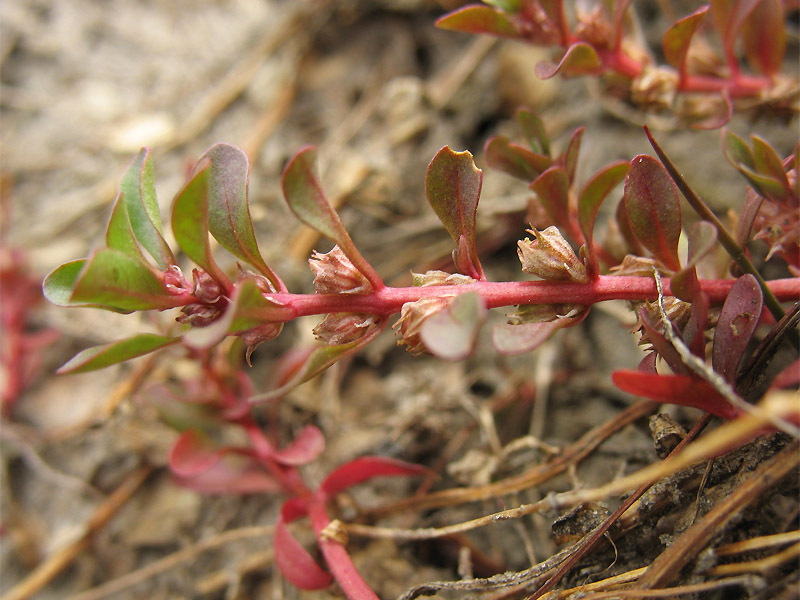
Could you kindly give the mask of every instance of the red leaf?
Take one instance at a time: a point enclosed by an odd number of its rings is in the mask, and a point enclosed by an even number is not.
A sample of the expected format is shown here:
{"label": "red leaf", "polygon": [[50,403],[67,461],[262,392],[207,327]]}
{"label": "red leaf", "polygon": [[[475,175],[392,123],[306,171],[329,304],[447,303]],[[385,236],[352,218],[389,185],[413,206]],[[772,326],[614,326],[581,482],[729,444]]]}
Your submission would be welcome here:
{"label": "red leaf", "polygon": [[730,383],[735,384],[737,372],[747,346],[758,324],[763,306],[763,296],[757,281],[752,275],[746,274],[738,279],[733,286],[721,310],[714,336],[712,355],[712,367]]}
{"label": "red leaf", "polygon": [[386,476],[418,475],[427,473],[427,468],[395,459],[373,456],[367,456],[355,459],[337,468],[325,478],[319,489],[325,496],[329,498],[350,487],[375,477]]}
{"label": "red leaf", "polygon": [[307,425],[301,432],[289,445],[280,450],[276,450],[271,457],[281,464],[288,465],[297,466],[306,464],[317,458],[321,454],[325,447],[325,441],[322,432],[316,427],[312,425]]}
{"label": "red leaf", "polygon": [[742,25],[742,38],[745,54],[751,66],[760,73],[769,76],[777,75],[782,65],[786,47],[786,33],[784,9],[780,0],[761,0],[748,16]]}
{"label": "red leaf", "polygon": [[740,411],[733,406],[708,383],[703,380],[681,375],[662,375],[630,370],[620,370],[612,373],[612,378],[617,387],[628,393],[650,399],[659,402],[694,407],[723,418],[732,419],[739,415]]}
{"label": "red leaf", "polygon": [[632,231],[640,243],[652,253],[654,257],[671,270],[676,271],[680,269],[678,254],[678,243],[681,230],[681,221],[680,204],[676,187],[663,165],[653,157],[646,155],[638,155],[630,162],[631,166],[625,181],[624,202],[630,226]]}
{"label": "red leaf", "polygon": [[569,199],[569,179],[565,170],[560,166],[553,166],[542,173],[529,187],[536,195],[539,202],[545,209],[552,220],[553,224],[560,226],[568,225],[570,221],[568,205]]}
{"label": "red leaf", "polygon": [[293,585],[304,590],[313,590],[325,588],[333,581],[331,575],[322,569],[289,530],[287,524],[305,515],[306,511],[305,503],[298,498],[288,500],[283,504],[280,515],[277,521],[273,541],[275,552],[275,561],[281,572]]}
{"label": "red leaf", "polygon": [[169,454],[168,463],[171,471],[179,477],[190,477],[208,470],[221,459],[222,454],[217,447],[211,445],[199,431],[190,429],[182,433],[172,447]]}
{"label": "red leaf", "polygon": [[531,181],[535,179],[545,170],[551,166],[551,159],[547,156],[538,154],[528,149],[513,143],[503,136],[494,136],[488,140],[484,148],[484,154],[487,164],[512,176],[527,181]]}
{"label": "red leaf", "polygon": [[558,63],[550,62],[541,62],[536,65],[535,70],[535,74],[542,79],[547,79],[551,78],[560,72],[565,75],[599,74],[602,70],[602,63],[597,53],[592,46],[583,42],[578,42],[569,47]]}
{"label": "red leaf", "polygon": [[251,457],[231,454],[227,454],[205,471],[188,477],[175,476],[176,483],[182,486],[202,493],[213,494],[232,494],[273,493],[282,491],[283,487]]}
{"label": "red leaf", "polygon": [[702,7],[690,15],[680,19],[669,28],[664,35],[662,43],[665,59],[674,67],[678,70],[682,77],[685,75],[685,64],[691,40],[697,30],[708,12],[709,8],[707,5]]}

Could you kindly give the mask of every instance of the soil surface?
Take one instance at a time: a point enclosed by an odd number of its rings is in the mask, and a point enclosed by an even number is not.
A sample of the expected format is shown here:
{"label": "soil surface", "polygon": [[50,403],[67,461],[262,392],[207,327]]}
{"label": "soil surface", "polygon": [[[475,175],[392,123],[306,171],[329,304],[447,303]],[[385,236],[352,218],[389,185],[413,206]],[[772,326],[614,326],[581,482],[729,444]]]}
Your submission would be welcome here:
{"label": "soil surface", "polygon": [[[535,78],[532,66],[551,56],[548,50],[438,30],[433,21],[458,4],[451,0],[230,1],[9,0],[0,5],[0,40],[3,262],[15,267],[14,290],[36,290],[45,273],[100,246],[120,175],[141,146],[152,148],[163,215],[196,159],[216,141],[235,143],[251,157],[250,204],[262,255],[294,292],[313,292],[307,259],[313,249],[327,251],[331,245],[299,225],[282,202],[279,177],[286,160],[305,144],[317,145],[326,187],[360,250],[389,284],[410,285],[410,270],[451,269],[451,241],[426,203],[423,186],[426,165],[442,146],[470,150],[484,172],[479,241],[490,280],[520,279],[515,241],[525,235],[526,184],[485,167],[481,148],[488,137],[500,133],[519,139],[513,111],[524,104],[540,114],[557,149],[563,149],[575,127],[586,126],[579,181],[612,161],[649,151],[640,112],[602,92],[598,81]],[[0,592],[11,598],[22,582],[38,599],[341,598],[340,588],[300,592],[282,578],[273,560],[272,531],[283,497],[268,495],[203,495],[175,486],[165,464],[176,435],[159,410],[165,384],[191,380],[197,366],[177,351],[82,375],[55,377],[54,370],[81,349],[157,328],[169,315],[120,315],[85,309],[66,310],[28,299],[23,303],[26,322],[25,372],[30,375],[1,431]],[[614,388],[609,373],[618,368],[635,368],[644,355],[630,331],[635,322],[624,303],[597,306],[581,326],[561,332],[532,354],[503,358],[492,349],[487,326],[474,357],[457,363],[407,355],[390,329],[360,354],[289,394],[275,414],[287,440],[308,423],[324,431],[327,451],[303,471],[308,482],[319,482],[332,468],[358,456],[376,454],[424,464],[437,478],[376,479],[343,495],[333,509],[342,521],[408,530],[457,524],[566,492],[593,489],[656,462],[665,437],[653,436],[647,418],[662,412],[662,425],[679,438],[701,418],[694,410],[646,405]],[[684,597],[791,598],[798,594],[798,472],[757,489],[715,522],[705,518],[790,444],[790,437],[774,433],[717,460],[664,476],[560,581],[559,589],[570,589],[646,567],[700,523],[687,566],[660,586],[701,586]],[[584,537],[618,508],[634,487],[571,509],[559,506],[438,538],[417,540],[350,535],[348,549],[363,576],[383,600],[427,594],[447,598],[527,598],[544,580],[534,568]],[[660,117],[653,126],[672,159],[720,214],[739,208],[745,185],[723,158],[717,131],[687,131]],[[256,351],[247,372],[257,390],[268,390],[279,358],[311,344],[315,319],[302,319]],[[736,117],[730,127],[745,139],[756,130],[786,157],[797,140],[797,125]],[[712,549],[784,532],[788,539],[732,555],[753,565],[727,571],[717,568],[734,560]],[[668,23],[655,2],[635,3],[647,37],[657,43]],[[291,530],[312,549],[311,530],[301,521]]]}

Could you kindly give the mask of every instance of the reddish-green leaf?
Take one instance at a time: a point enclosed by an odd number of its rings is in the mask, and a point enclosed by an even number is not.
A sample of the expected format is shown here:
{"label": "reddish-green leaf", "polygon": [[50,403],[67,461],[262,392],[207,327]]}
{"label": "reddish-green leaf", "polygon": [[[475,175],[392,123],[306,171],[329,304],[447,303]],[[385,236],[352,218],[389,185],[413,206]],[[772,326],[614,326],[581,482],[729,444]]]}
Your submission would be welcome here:
{"label": "reddish-green leaf", "polygon": [[589,260],[590,270],[590,276],[598,275],[598,263],[593,244],[593,232],[596,219],[601,204],[612,190],[623,180],[629,169],[629,164],[623,160],[606,166],[596,173],[583,188],[580,194],[578,204],[578,221],[585,240],[587,256]]}
{"label": "reddish-green leaf", "polygon": [[123,362],[149,353],[177,342],[179,338],[150,334],[141,334],[123,340],[100,346],[92,347],[81,352],[57,370],[59,374],[87,372]]}
{"label": "reddish-green leaf", "polygon": [[733,406],[708,383],[704,380],[681,375],[667,375],[629,370],[619,370],[612,373],[612,378],[617,387],[626,392],[638,396],[644,397],[659,402],[694,407],[726,419],[732,419],[738,416],[740,411]]}
{"label": "reddish-green leaf", "polygon": [[750,148],[744,140],[730,130],[724,129],[722,131],[723,151],[727,159],[731,165],[738,169],[742,166],[745,166],[755,171],[755,159]]}
{"label": "reddish-green leaf", "polygon": [[538,154],[519,145],[513,143],[503,136],[494,136],[488,140],[484,148],[484,153],[487,164],[493,168],[500,170],[510,175],[529,182],[534,180],[545,170],[550,167],[552,162],[549,157]]}
{"label": "reddish-green leaf", "polygon": [[91,305],[116,311],[128,312],[132,311],[171,308],[182,302],[167,291],[162,282],[147,265],[117,249],[105,248],[94,252],[85,265],[76,282],[69,300],[69,305]]}
{"label": "reddish-green leaf", "polygon": [[447,308],[434,314],[423,321],[420,331],[420,337],[428,351],[441,358],[449,360],[459,360],[465,358],[471,354],[474,348],[479,330],[486,317],[487,309],[481,297],[476,292],[465,292],[456,297]]}
{"label": "reddish-green leaf", "polygon": [[189,258],[205,270],[229,293],[232,289],[232,285],[229,279],[217,264],[213,257],[208,234],[209,229],[208,212],[209,176],[210,166],[206,160],[199,163],[193,176],[178,194],[174,200],[172,213],[172,228],[177,242]]}
{"label": "reddish-green leaf", "polygon": [[128,168],[121,181],[118,202],[124,206],[133,232],[140,245],[145,248],[162,270],[171,264],[175,264],[175,259],[164,238],[154,182],[153,167],[149,149],[143,148]]}
{"label": "reddish-green leaf", "polygon": [[273,538],[273,544],[275,551],[275,561],[282,574],[294,585],[300,589],[309,590],[321,589],[327,587],[332,581],[331,575],[322,569],[289,530],[287,524],[303,516],[307,513],[304,500],[293,498],[284,503],[277,521]]}
{"label": "reddish-green leaf", "polygon": [[87,259],[80,259],[63,264],[56,268],[46,276],[43,282],[43,295],[50,302],[59,306],[87,306],[84,304],[80,304],[72,302],[71,297],[76,284],[87,262]]}
{"label": "reddish-green leaf", "polygon": [[737,372],[748,344],[759,322],[763,307],[763,296],[757,280],[750,273],[738,278],[732,287],[720,313],[715,331],[712,352],[712,367],[732,384],[735,384]]}
{"label": "reddish-green leaf", "polygon": [[426,474],[428,470],[422,466],[395,459],[375,456],[365,456],[353,460],[338,467],[326,477],[319,489],[327,498],[331,498],[342,491],[372,478],[384,476],[409,476]]}
{"label": "reddish-green leaf", "polygon": [[530,189],[534,191],[540,204],[544,207],[554,224],[561,226],[569,223],[569,211],[568,207],[569,193],[569,181],[567,173],[561,166],[553,166],[546,170],[530,185]]}
{"label": "reddish-green leaf", "polygon": [[486,34],[509,38],[518,38],[520,35],[511,19],[502,11],[485,5],[469,5],[446,15],[436,21],[436,26],[441,29],[476,34]]}
{"label": "reddish-green leaf", "polygon": [[295,154],[284,169],[282,176],[282,187],[285,198],[289,207],[299,220],[335,242],[358,270],[367,278],[374,289],[380,289],[384,285],[380,277],[358,251],[336,212],[330,204],[324,192],[316,170],[317,156],[315,147],[305,147]]}
{"label": "reddish-green leaf", "polygon": [[757,71],[768,76],[776,75],[781,70],[786,48],[786,33],[784,9],[781,0],[761,0],[755,7],[742,24],[742,40],[746,57],[751,66]]}
{"label": "reddish-green leaf", "polygon": [[191,476],[183,477],[174,474],[176,483],[182,486],[202,493],[213,494],[256,494],[275,493],[283,490],[281,484],[270,474],[252,457],[228,453],[224,453],[219,460],[203,471]]}
{"label": "reddish-green leaf", "polygon": [[630,162],[631,166],[625,181],[624,202],[630,226],[632,231],[640,243],[652,253],[654,257],[671,270],[676,271],[680,269],[678,254],[678,244],[681,228],[680,204],[676,187],[663,165],[656,159],[647,155],[638,155]]}
{"label": "reddish-green leaf", "polygon": [[717,229],[713,224],[706,221],[698,221],[690,228],[688,236],[688,259],[682,270],[671,278],[671,288],[676,297],[689,302],[693,302],[700,291],[695,268],[700,260],[716,247],[717,237]]}
{"label": "reddish-green leaf", "polygon": [[548,137],[541,119],[532,111],[525,109],[518,109],[515,115],[516,119],[519,124],[523,134],[534,151],[549,158],[550,154],[550,146]]}
{"label": "reddish-green leaf", "polygon": [[552,62],[541,62],[536,65],[535,70],[535,74],[542,79],[548,79],[554,76],[560,72],[564,75],[574,75],[597,74],[602,72],[602,63],[599,56],[592,46],[584,42],[577,42],[568,48],[558,63]]}
{"label": "reddish-green leaf", "polygon": [[190,429],[183,432],[172,446],[168,458],[168,462],[171,472],[180,477],[191,477],[208,470],[222,459],[223,454],[218,447],[212,444],[208,438],[199,431]]}
{"label": "reddish-green leaf", "polygon": [[676,22],[668,29],[663,37],[662,43],[665,59],[683,75],[685,74],[685,63],[691,40],[701,24],[709,10],[708,5],[705,5],[690,15],[680,19]]}
{"label": "reddish-green leaf", "polygon": [[237,257],[251,264],[272,283],[276,290],[286,291],[277,276],[265,263],[258,248],[249,209],[248,198],[249,162],[244,152],[235,146],[224,144],[216,144],[202,157],[210,159],[208,210],[209,230],[222,246]]}
{"label": "reddish-green leaf", "polygon": [[758,193],[767,198],[777,201],[782,200],[785,196],[787,188],[785,178],[785,176],[783,181],[774,178],[774,177],[756,172],[744,166],[740,166],[739,170]]}
{"label": "reddish-green leaf", "polygon": [[122,200],[122,196],[120,194],[115,202],[106,232],[106,240],[107,246],[121,251],[136,259],[144,262],[146,259],[136,239],[135,234],[132,228],[127,210]]}
{"label": "reddish-green leaf", "polygon": [[428,201],[448,232],[458,244],[462,245],[461,239],[463,235],[467,253],[466,257],[460,251],[458,261],[463,262],[469,259],[473,272],[463,273],[476,278],[483,278],[483,273],[475,246],[476,238],[476,217],[482,182],[482,172],[474,164],[472,154],[467,151],[455,152],[446,145],[434,157],[429,164],[426,173],[425,188]]}
{"label": "reddish-green leaf", "polygon": [[580,127],[573,132],[563,157],[564,167],[568,177],[569,182],[574,182],[582,139],[585,131],[585,127]]}
{"label": "reddish-green leaf", "polygon": [[277,462],[285,465],[296,466],[304,465],[316,459],[324,451],[325,445],[325,439],[320,429],[312,425],[306,425],[290,444],[283,448],[273,452],[271,456]]}
{"label": "reddish-green leaf", "polygon": [[761,0],[711,0],[711,13],[715,27],[722,41],[726,56],[733,57],[733,50],[736,38],[743,23],[753,9]]}

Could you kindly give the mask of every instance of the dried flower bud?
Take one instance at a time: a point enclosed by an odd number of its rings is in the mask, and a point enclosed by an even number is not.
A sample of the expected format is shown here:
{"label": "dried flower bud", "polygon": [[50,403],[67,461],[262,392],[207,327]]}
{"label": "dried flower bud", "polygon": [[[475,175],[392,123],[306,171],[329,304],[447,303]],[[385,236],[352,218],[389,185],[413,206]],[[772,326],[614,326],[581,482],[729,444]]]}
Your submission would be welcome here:
{"label": "dried flower bud", "polygon": [[221,314],[221,309],[216,306],[198,303],[193,303],[184,306],[181,310],[183,314],[175,319],[180,323],[188,324],[194,327],[205,327],[217,320]]}
{"label": "dried flower bud", "polygon": [[265,324],[236,334],[244,341],[247,346],[246,357],[248,364],[250,363],[250,357],[255,348],[262,343],[276,338],[281,332],[283,328],[283,323],[265,323]]}
{"label": "dried flower bud", "polygon": [[[655,302],[635,302],[633,304],[637,318],[637,322],[631,332],[639,331],[641,335],[638,345],[646,346],[652,343],[644,326],[640,312],[642,308],[647,316],[649,322],[659,328],[663,329],[664,325],[662,321],[659,308]],[[664,310],[670,322],[680,331],[684,329],[691,317],[691,304],[671,296],[663,297]]]}
{"label": "dried flower bud", "polygon": [[166,290],[170,293],[175,295],[179,295],[190,291],[191,288],[184,276],[179,266],[173,264],[168,266],[163,275],[163,279]]}
{"label": "dried flower bud", "polygon": [[332,293],[341,294],[366,294],[371,292],[372,288],[366,277],[354,266],[350,260],[337,245],[328,254],[322,254],[316,251],[308,262],[314,275],[314,286],[317,293],[324,294]]}
{"label": "dried flower bud", "polygon": [[217,302],[222,296],[222,291],[217,281],[209,274],[204,270],[195,268],[193,271],[193,279],[194,285],[192,293],[199,300],[205,304],[212,304]]}
{"label": "dried flower bud", "polygon": [[532,241],[527,238],[518,242],[518,253],[522,266],[523,272],[535,275],[546,280],[570,280],[583,283],[589,282],[585,266],[575,253],[573,249],[555,226],[551,226],[541,232],[534,228],[527,230],[537,238]]}
{"label": "dried flower bud", "polygon": [[330,313],[313,329],[313,333],[319,340],[331,345],[346,344],[361,339],[378,320],[377,316],[368,314],[352,313]]}
{"label": "dried flower bud", "polygon": [[457,273],[449,273],[437,270],[430,270],[423,274],[412,273],[413,286],[418,287],[438,286],[447,285],[461,285],[474,283],[476,280],[469,276]]}
{"label": "dried flower bud", "polygon": [[659,267],[657,262],[651,258],[632,255],[628,254],[624,258],[621,264],[611,267],[610,271],[615,275],[624,276],[629,276],[652,277],[654,268],[658,268],[660,274],[664,275],[668,273],[661,267]]}
{"label": "dried flower bud", "polygon": [[447,308],[455,296],[440,296],[438,297],[428,297],[404,304],[401,309],[401,315],[398,321],[393,325],[393,329],[398,329],[402,338],[397,345],[407,345],[406,350],[414,355],[418,355],[427,352],[426,348],[420,337],[421,329],[423,322],[430,317]]}
{"label": "dried flower bud", "polygon": [[649,109],[668,109],[672,107],[676,95],[679,79],[678,75],[674,70],[663,67],[652,67],[644,70],[638,77],[633,80],[631,87],[631,98],[633,102],[641,107]]}

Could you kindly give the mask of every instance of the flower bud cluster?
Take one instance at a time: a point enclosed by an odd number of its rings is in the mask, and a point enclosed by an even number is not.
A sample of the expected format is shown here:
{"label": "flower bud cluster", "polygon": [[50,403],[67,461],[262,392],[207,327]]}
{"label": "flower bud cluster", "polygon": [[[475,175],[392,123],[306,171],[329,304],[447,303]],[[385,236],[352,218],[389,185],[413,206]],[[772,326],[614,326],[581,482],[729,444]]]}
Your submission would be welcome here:
{"label": "flower bud cluster", "polygon": [[394,329],[398,329],[401,337],[397,345],[405,345],[408,352],[415,356],[425,353],[427,350],[421,338],[421,330],[424,322],[432,316],[448,308],[455,297],[451,296],[426,297],[416,301],[405,303],[401,309],[401,316],[393,326]]}
{"label": "flower bud cluster", "polygon": [[378,321],[378,317],[374,315],[358,313],[330,313],[312,330],[317,339],[330,345],[338,345],[350,343],[362,338]]}
{"label": "flower bud cluster", "polygon": [[527,230],[535,236],[535,241],[528,238],[518,241],[518,253],[522,266],[522,271],[539,277],[546,280],[569,281],[584,283],[589,281],[585,266],[575,253],[573,249],[555,226],[551,226],[542,231],[532,228]]}
{"label": "flower bud cluster", "polygon": [[195,327],[206,327],[218,319],[227,304],[219,284],[213,277],[204,270],[195,268],[193,272],[193,284],[192,293],[200,302],[188,304],[181,309],[182,315],[175,319],[181,323],[185,323]]}

